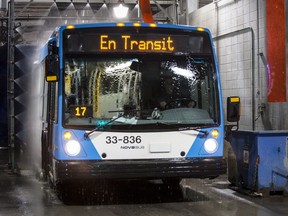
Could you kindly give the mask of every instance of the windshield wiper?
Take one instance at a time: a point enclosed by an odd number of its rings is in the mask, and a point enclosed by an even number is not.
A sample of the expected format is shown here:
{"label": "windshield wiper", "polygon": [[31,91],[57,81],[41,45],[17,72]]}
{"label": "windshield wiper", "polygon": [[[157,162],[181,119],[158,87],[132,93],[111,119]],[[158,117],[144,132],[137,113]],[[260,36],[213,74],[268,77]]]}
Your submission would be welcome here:
{"label": "windshield wiper", "polygon": [[203,127],[197,126],[199,127],[190,127],[192,126],[184,127],[180,127],[176,125],[171,123],[157,122],[155,123],[158,125],[160,125],[171,126],[179,131],[192,130],[196,131],[203,134],[204,135],[206,136],[210,133],[207,131],[203,131],[200,129],[205,128],[205,126]]}
{"label": "windshield wiper", "polygon": [[198,131],[200,133],[201,133],[206,136],[210,134],[209,133],[208,131],[202,131],[201,129],[205,127],[185,127],[183,128],[178,128],[179,131],[191,130]]}
{"label": "windshield wiper", "polygon": [[115,118],[112,119],[106,123],[105,124],[96,126],[97,127],[92,130],[88,132],[85,132],[84,134],[84,138],[87,138],[88,136],[96,131],[97,131],[102,128],[104,128],[110,124],[111,123],[124,116],[121,114]]}

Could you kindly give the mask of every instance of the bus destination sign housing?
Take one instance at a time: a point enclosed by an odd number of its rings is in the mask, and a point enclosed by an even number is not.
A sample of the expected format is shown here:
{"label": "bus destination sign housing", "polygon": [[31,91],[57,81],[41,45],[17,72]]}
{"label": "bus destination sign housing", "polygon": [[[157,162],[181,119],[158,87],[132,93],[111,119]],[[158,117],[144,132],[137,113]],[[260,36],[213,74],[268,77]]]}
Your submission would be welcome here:
{"label": "bus destination sign housing", "polygon": [[68,29],[64,31],[64,51],[66,54],[79,53],[126,53],[191,53],[204,53],[211,52],[211,47],[206,47],[205,39],[206,41],[208,37],[207,32],[199,32],[195,31],[180,33],[176,31],[172,33],[161,29],[157,33],[142,29],[135,32],[135,29],[128,28],[119,32],[109,30],[100,32],[95,28],[93,29],[76,29],[70,30]]}

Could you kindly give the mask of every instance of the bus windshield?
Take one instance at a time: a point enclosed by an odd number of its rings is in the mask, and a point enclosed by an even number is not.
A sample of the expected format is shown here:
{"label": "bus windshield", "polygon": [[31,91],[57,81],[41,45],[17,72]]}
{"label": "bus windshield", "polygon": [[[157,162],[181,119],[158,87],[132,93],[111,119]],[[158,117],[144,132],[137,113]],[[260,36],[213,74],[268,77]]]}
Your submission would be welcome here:
{"label": "bus windshield", "polygon": [[64,119],[65,126],[82,127],[87,128],[104,125],[114,118],[118,118],[106,128],[126,130],[141,129],[159,127],[159,122],[168,125],[181,126],[186,125],[193,126],[216,124],[219,120],[219,111],[215,66],[211,56],[193,57],[193,55],[172,56],[170,55],[138,55],[122,57],[110,56],[76,57],[70,57],[65,59],[65,81],[64,96],[65,94],[64,110],[65,114]]}
{"label": "bus windshield", "polygon": [[63,36],[64,70],[63,111],[64,126],[78,128],[100,128],[107,130],[151,130],[176,129],[182,127],[200,127],[220,123],[218,84],[211,43],[209,35],[205,32],[160,28],[156,30],[152,28],[123,28],[116,29],[110,28],[65,30]]}

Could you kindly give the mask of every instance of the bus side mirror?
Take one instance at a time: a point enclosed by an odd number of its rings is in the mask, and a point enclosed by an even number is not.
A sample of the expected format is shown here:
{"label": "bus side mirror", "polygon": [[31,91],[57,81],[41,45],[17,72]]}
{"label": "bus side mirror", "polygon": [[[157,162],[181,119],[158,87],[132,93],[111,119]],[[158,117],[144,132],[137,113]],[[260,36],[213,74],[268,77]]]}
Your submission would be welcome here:
{"label": "bus side mirror", "polygon": [[55,82],[59,80],[59,60],[58,49],[56,45],[56,41],[54,41],[48,43],[48,54],[46,58],[45,65],[45,77],[47,82]]}
{"label": "bus side mirror", "polygon": [[236,122],[238,123],[240,119],[240,97],[236,96],[232,96],[227,98],[227,121],[230,122]]}

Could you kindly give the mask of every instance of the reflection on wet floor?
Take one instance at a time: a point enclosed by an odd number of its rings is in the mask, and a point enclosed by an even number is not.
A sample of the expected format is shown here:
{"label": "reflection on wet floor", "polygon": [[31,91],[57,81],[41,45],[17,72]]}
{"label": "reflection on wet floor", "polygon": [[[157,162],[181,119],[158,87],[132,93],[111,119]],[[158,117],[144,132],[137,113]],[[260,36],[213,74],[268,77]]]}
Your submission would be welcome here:
{"label": "reflection on wet floor", "polygon": [[100,182],[82,181],[66,184],[64,192],[58,196],[62,198],[60,202],[53,189],[52,190],[47,182],[39,182],[32,173],[24,173],[24,176],[18,176],[2,169],[0,179],[1,195],[0,199],[2,204],[5,205],[5,197],[12,197],[6,203],[9,207],[9,203],[20,204],[24,200],[28,203],[39,202],[39,200],[46,205],[53,205],[62,202],[67,205],[107,205],[130,204],[145,204],[185,202],[189,202],[206,201],[210,199],[204,195],[192,190],[187,191],[182,184],[175,186],[163,184],[162,180],[138,181],[104,181]]}
{"label": "reflection on wet floor", "polygon": [[1,166],[0,173],[0,215],[18,216],[29,215],[41,216],[56,215],[69,216],[73,215],[82,216],[88,215],[115,216],[127,215],[148,216],[156,216],[211,215],[223,216],[232,215],[240,216],[245,215],[269,216],[272,215],[288,215],[288,200],[284,197],[280,197],[260,198],[249,198],[232,191],[227,188],[227,182],[220,178],[212,180],[206,179],[202,180],[198,179],[186,179],[182,180],[181,185],[172,187],[163,184],[161,180],[153,181],[120,181],[90,182],[84,181],[67,185],[66,190],[64,194],[63,201],[59,200],[55,193],[50,187],[48,183],[39,181],[32,172],[20,172],[24,175],[18,175],[12,174],[6,169]]}
{"label": "reflection on wet floor", "polygon": [[[64,191],[59,195],[62,200],[65,204],[72,205],[104,205],[127,204],[148,204],[157,203],[180,202],[190,202],[200,200],[207,200],[209,199],[202,194],[198,194],[196,191],[190,192],[189,197],[181,185],[172,185],[174,186],[163,184],[162,180],[140,181],[132,180],[134,181],[104,181],[90,182],[86,181],[70,183],[65,185]],[[193,193],[193,196],[190,194]]]}

